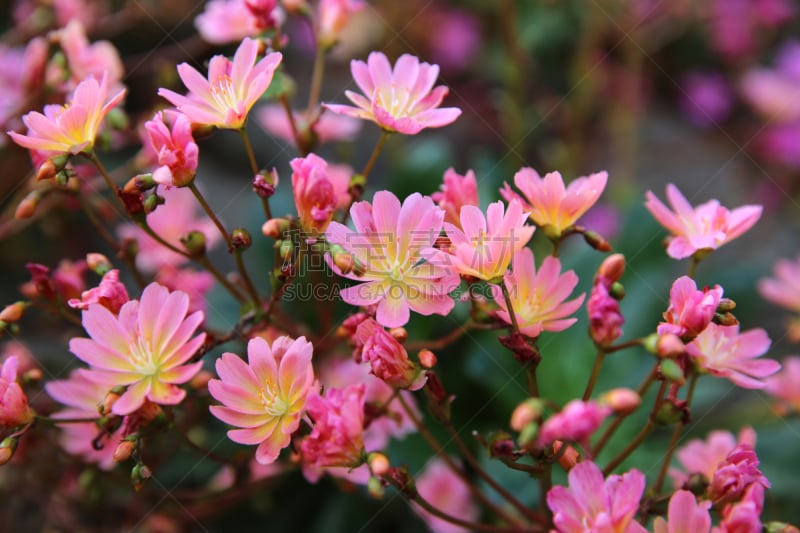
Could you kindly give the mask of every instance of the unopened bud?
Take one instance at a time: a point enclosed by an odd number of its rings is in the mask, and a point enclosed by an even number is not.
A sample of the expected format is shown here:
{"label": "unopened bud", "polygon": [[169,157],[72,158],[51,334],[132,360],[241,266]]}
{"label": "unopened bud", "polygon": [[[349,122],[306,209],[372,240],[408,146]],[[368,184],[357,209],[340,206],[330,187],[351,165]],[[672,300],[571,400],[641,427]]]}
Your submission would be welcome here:
{"label": "unopened bud", "polygon": [[278,175],[276,170],[272,168],[272,171],[267,173],[264,171],[260,172],[254,177],[253,184],[253,188],[257,195],[263,198],[269,198],[274,195],[275,190],[278,183]]}
{"label": "unopened bud", "polygon": [[274,218],[265,222],[262,226],[262,233],[266,236],[276,239],[283,238],[289,230],[291,226],[290,222],[284,218]]}
{"label": "unopened bud", "polygon": [[123,110],[118,107],[115,107],[108,112],[105,119],[106,123],[113,129],[120,130],[126,130],[129,126],[129,119],[127,115]]}
{"label": "unopened bud", "polygon": [[252,238],[250,234],[246,229],[242,228],[237,228],[232,231],[231,237],[232,239],[232,245],[234,249],[245,250],[251,246],[252,242]]}
{"label": "unopened bud", "polygon": [[144,210],[147,215],[155,211],[158,206],[165,203],[165,199],[161,196],[157,194],[151,194],[145,198],[144,203]]}
{"label": "unopened bud", "polygon": [[690,474],[684,486],[687,489],[697,496],[704,496],[709,485],[710,484],[708,478],[704,474],[695,472]]}
{"label": "unopened bud", "polygon": [[16,219],[20,220],[29,218],[33,216],[40,200],[41,200],[41,195],[39,191],[31,191],[21,200],[17,207],[14,215]]}
{"label": "unopened bud", "polygon": [[370,470],[375,476],[383,476],[389,473],[390,467],[390,462],[388,458],[385,454],[378,452],[370,452],[367,458]]}
{"label": "unopened bud", "polygon": [[292,259],[294,251],[294,247],[292,242],[287,240],[280,241],[279,250],[279,255],[284,262],[288,262]]}
{"label": "unopened bud", "polygon": [[9,436],[4,439],[0,444],[0,465],[4,465],[8,463],[12,458],[17,448],[18,442],[18,437],[13,437]]}
{"label": "unopened bud", "polygon": [[375,477],[370,477],[369,481],[368,479],[367,489],[369,496],[376,499],[381,499],[384,497],[385,491],[383,484],[381,480]]}
{"label": "unopened bud", "polygon": [[560,466],[567,472],[568,472],[577,464],[580,457],[579,453],[573,446],[568,444],[566,445],[560,440],[553,441],[553,448],[558,458],[557,460]]}
{"label": "unopened bud", "polygon": [[0,321],[8,323],[12,323],[16,322],[22,318],[25,309],[27,305],[26,302],[20,301],[12,304],[7,305],[0,313]]}
{"label": "unopened bud", "polygon": [[539,425],[535,422],[531,422],[522,429],[518,438],[518,442],[520,446],[527,449],[532,446],[535,442],[538,435]]}
{"label": "unopened bud", "polygon": [[614,282],[611,286],[609,291],[609,295],[616,300],[620,301],[624,298],[625,294],[625,289],[623,285],[619,282]]}
{"label": "unopened bud", "polygon": [[33,368],[24,372],[21,379],[22,383],[28,385],[33,384],[40,383],[44,376],[42,370],[38,368]]}
{"label": "unopened bud", "polygon": [[120,397],[122,393],[119,391],[113,389],[107,393],[101,403],[98,407],[98,411],[100,415],[107,415],[111,413],[112,408],[114,404]]}
{"label": "unopened bud", "polygon": [[201,257],[205,255],[206,249],[206,237],[204,233],[196,230],[188,233],[180,238],[180,241],[190,255],[194,257]]}
{"label": "unopened bud", "polygon": [[679,365],[672,359],[663,359],[660,365],[661,375],[668,381],[681,385],[685,384],[685,379],[683,371]]}
{"label": "unopened bud", "polygon": [[765,524],[764,525],[767,533],[800,533],[800,529],[793,525],[788,523],[780,522],[776,521],[772,521]]}
{"label": "unopened bud", "polygon": [[510,427],[516,431],[520,432],[531,423],[536,421],[542,414],[544,408],[542,401],[536,398],[529,398],[517,406],[512,413],[510,423]]}
{"label": "unopened bud", "polygon": [[655,353],[660,357],[669,358],[673,358],[685,352],[685,346],[682,340],[675,334],[668,333],[663,335],[658,336],[656,343],[656,349]]}
{"label": "unopened bud", "polygon": [[715,313],[713,318],[713,322],[719,325],[724,326],[734,326],[739,324],[738,320],[733,314],[729,312],[723,313]]}
{"label": "unopened bud", "polygon": [[624,416],[631,414],[641,405],[641,398],[637,392],[631,389],[625,388],[615,388],[601,395],[599,399],[599,403],[609,406],[616,414]]}
{"label": "unopened bud", "polygon": [[190,380],[189,385],[193,388],[197,390],[207,390],[208,386],[208,382],[214,377],[209,371],[205,370],[201,370]]}
{"label": "unopened bud", "polygon": [[52,160],[48,160],[41,164],[37,171],[36,181],[50,180],[55,178],[60,169],[56,166]]}
{"label": "unopened bud", "polygon": [[493,458],[500,457],[511,457],[513,454],[515,449],[514,442],[511,435],[504,431],[498,431],[491,434],[489,439],[488,448],[489,455]]}
{"label": "unopened bud", "polygon": [[332,254],[334,264],[340,270],[342,274],[348,274],[356,270],[357,265],[357,261],[353,255],[346,252],[341,252],[337,253]]}
{"label": "unopened bud", "polygon": [[116,462],[123,462],[129,459],[132,455],[136,447],[136,440],[122,440],[115,449],[113,453],[113,460]]}
{"label": "unopened bud", "polygon": [[391,328],[388,332],[394,339],[401,343],[405,342],[408,338],[408,333],[406,329],[402,327],[394,327],[396,328]]}
{"label": "unopened bud", "polygon": [[436,356],[432,351],[427,349],[422,349],[418,354],[418,359],[422,367],[426,369],[432,369],[436,365],[438,360]]}
{"label": "unopened bud", "polygon": [[363,190],[366,184],[366,177],[361,174],[356,174],[351,177],[349,184],[349,190]]}
{"label": "unopened bud", "polygon": [[716,311],[719,313],[725,313],[733,311],[736,307],[736,302],[729,298],[721,298]]}
{"label": "unopened bud", "polygon": [[683,418],[684,412],[680,409],[671,401],[664,401],[661,405],[655,417],[655,421],[663,425],[670,425],[677,422]]}
{"label": "unopened bud", "polygon": [[597,277],[601,276],[615,282],[620,280],[625,270],[626,264],[625,256],[619,253],[615,253],[604,259],[597,271]]}
{"label": "unopened bud", "polygon": [[648,351],[653,354],[658,354],[658,348],[657,350],[658,345],[659,335],[653,333],[644,338],[642,342],[642,346]]}
{"label": "unopened bud", "polygon": [[89,253],[86,257],[87,266],[95,273],[102,276],[114,268],[113,266],[105,255],[97,253]]}
{"label": "unopened bud", "polygon": [[140,174],[130,178],[123,188],[123,192],[130,194],[135,194],[144,192],[156,186],[156,183],[151,172],[146,174]]}
{"label": "unopened bud", "polygon": [[598,233],[590,230],[583,233],[584,239],[591,247],[599,251],[608,252],[612,250],[611,246],[605,238]]}
{"label": "unopened bud", "polygon": [[139,491],[144,485],[152,476],[152,471],[145,464],[138,463],[132,468],[131,475],[131,481],[136,491]]}
{"label": "unopened bud", "polygon": [[431,394],[434,401],[438,404],[445,402],[448,398],[448,395],[441,381],[435,372],[429,370],[425,372],[427,377],[426,384],[426,388]]}

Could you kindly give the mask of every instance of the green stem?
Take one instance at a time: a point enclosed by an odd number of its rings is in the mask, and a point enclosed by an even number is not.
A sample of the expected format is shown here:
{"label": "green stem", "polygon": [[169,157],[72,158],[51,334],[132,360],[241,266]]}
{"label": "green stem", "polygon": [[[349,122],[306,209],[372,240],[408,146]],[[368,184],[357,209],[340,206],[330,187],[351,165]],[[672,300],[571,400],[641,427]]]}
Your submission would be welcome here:
{"label": "green stem", "polygon": [[373,168],[377,161],[378,157],[381,152],[383,148],[385,143],[389,136],[389,132],[382,130],[381,134],[375,147],[371,155],[361,173],[361,175],[365,181],[373,169]]}
{"label": "green stem", "polygon": [[[679,420],[677,423],[670,440],[654,489],[656,494],[660,493],[673,455],[675,451],[685,424],[683,420]],[[686,400],[686,410],[690,407],[699,375],[695,371],[691,378]]]}
{"label": "green stem", "polygon": [[314,62],[307,109],[307,113],[309,114],[315,109],[318,104],[320,99],[322,83],[324,75],[325,59],[325,51],[322,46],[317,45]]}
{"label": "green stem", "polygon": [[595,386],[606,354],[602,350],[598,350],[595,357],[594,365],[582,398],[584,402],[588,401],[591,397],[594,387]]}
{"label": "green stem", "polygon": [[700,261],[701,260],[696,257],[696,255],[692,255],[690,259],[690,262],[687,275],[691,278],[694,278],[697,267]]}
{"label": "green stem", "polygon": [[226,229],[206,200],[193,181],[187,185],[207,215],[212,221],[219,231],[228,246],[229,251],[233,248],[231,236]]}

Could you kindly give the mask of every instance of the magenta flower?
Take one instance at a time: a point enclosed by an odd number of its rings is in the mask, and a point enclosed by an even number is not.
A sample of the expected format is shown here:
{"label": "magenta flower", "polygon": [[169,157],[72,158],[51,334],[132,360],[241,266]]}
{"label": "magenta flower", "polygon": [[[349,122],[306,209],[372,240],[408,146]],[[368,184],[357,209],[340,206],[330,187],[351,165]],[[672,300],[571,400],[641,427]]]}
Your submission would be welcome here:
{"label": "magenta flower", "polygon": [[675,491],[670,499],[668,509],[667,520],[659,516],[653,521],[654,533],[709,533],[711,526],[711,518],[709,512],[711,502],[705,501],[698,503],[694,494],[685,490]]}
{"label": "magenta flower", "polygon": [[614,281],[605,276],[597,275],[587,303],[586,309],[590,324],[590,334],[594,342],[602,346],[609,346],[622,335],[622,326],[625,321],[620,308],[618,300],[612,297],[609,291]]}
{"label": "magenta flower", "polygon": [[[737,437],[727,431],[717,430],[709,433],[707,440],[693,439],[677,450],[676,455],[684,470],[670,469],[669,473],[673,480],[676,488],[681,488],[688,480],[690,474],[701,474],[710,482],[713,478],[719,464],[725,460],[728,455],[737,445]],[[746,427],[741,430],[738,437],[738,444],[744,444],[755,447],[756,435],[752,428]]]}
{"label": "magenta flower", "polygon": [[742,498],[746,490],[753,484],[761,484],[765,489],[771,486],[767,479],[758,468],[759,460],[753,448],[746,444],[739,444],[728,454],[724,461],[720,462],[717,467],[708,490],[709,496],[715,505],[736,501]]}
{"label": "magenta flower", "polygon": [[780,259],[774,264],[773,271],[774,277],[761,279],[758,284],[758,290],[763,297],[773,303],[800,314],[800,254],[794,260],[784,259]]}
{"label": "magenta flower", "polygon": [[342,289],[339,296],[350,305],[368,306],[377,304],[377,321],[387,327],[400,327],[408,322],[411,310],[423,315],[437,314],[447,315],[455,305],[449,295],[460,283],[445,254],[432,248],[440,233],[444,212],[433,204],[431,198],[415,192],[402,203],[390,191],[380,191],[374,194],[373,204],[365,201],[355,203],[350,211],[355,227],[355,232],[335,221],[329,224],[326,234],[329,243],[340,246],[352,255],[364,273],[343,273],[327,254],[326,259],[336,273],[350,279],[367,282]]}
{"label": "magenta flower", "polygon": [[30,423],[34,419],[35,415],[34,411],[28,406],[28,398],[16,380],[19,362],[17,356],[13,355],[7,358],[3,363],[0,369],[0,426],[10,428]]}
{"label": "magenta flower", "polygon": [[553,514],[553,520],[557,531],[563,533],[584,533],[588,531],[612,531],[622,533],[645,533],[647,530],[634,520],[645,485],[645,476],[639,471],[634,469],[623,475],[612,475],[605,479],[599,467],[589,460],[584,460],[573,467],[568,473],[569,487],[555,486],[547,493],[547,503]]}
{"label": "magenta flower", "polygon": [[334,104],[323,104],[333,112],[376,122],[385,131],[413,135],[425,128],[432,128],[445,126],[453,122],[462,112],[457,108],[438,108],[448,91],[446,86],[433,87],[439,72],[439,66],[420,62],[417,57],[407,54],[402,55],[397,61],[393,70],[386,56],[380,52],[371,52],[366,63],[357,59],[351,62],[352,76],[363,93],[363,95],[346,90],[345,95],[358,107]]}
{"label": "magenta flower", "polygon": [[537,438],[537,447],[545,448],[557,440],[577,442],[585,444],[590,436],[600,427],[606,418],[612,411],[610,407],[597,404],[592,401],[586,402],[579,400],[572,400],[564,406],[562,410],[548,418],[542,425]]}
{"label": "magenta flower", "polygon": [[171,128],[164,122],[164,112],[157,112],[152,120],[145,123],[151,149],[156,153],[159,166],[153,173],[153,180],[162,185],[179,187],[187,185],[194,179],[198,163],[199,149],[193,138],[191,124],[188,118],[182,113],[166,112]]}
{"label": "magenta flower", "polygon": [[128,386],[126,390],[114,404],[112,410],[115,414],[126,415],[136,411],[147,399],[156,404],[175,405],[184,399],[187,392],[176,386],[190,380],[201,369],[202,361],[188,363],[205,341],[205,332],[191,338],[204,318],[203,313],[197,312],[187,316],[189,297],[180,291],[171,292],[157,283],[152,283],[144,289],[140,301],[132,300],[123,305],[117,317],[102,305],[92,303],[83,313],[83,325],[91,338],[72,338],[69,345],[70,351],[91,367],[86,373],[87,378],[109,387]]}
{"label": "magenta flower", "polygon": [[800,356],[787,356],[782,363],[782,369],[777,373],[769,377],[764,380],[766,384],[765,390],[780,401],[781,410],[785,411],[790,409],[800,413]]}
{"label": "magenta flower", "polygon": [[464,176],[460,175],[451,167],[445,171],[441,190],[432,194],[432,198],[445,212],[445,222],[460,227],[460,218],[461,208],[466,205],[479,206],[477,182],[474,172],[469,169]]}
{"label": "magenta flower", "polygon": [[667,254],[676,259],[682,259],[690,256],[701,250],[714,250],[741,235],[753,226],[761,216],[763,206],[747,205],[729,211],[716,200],[711,200],[694,208],[673,184],[668,184],[666,189],[669,202],[674,211],[670,211],[652,192],[648,191],[645,205],[658,222],[672,233],[667,248]]}
{"label": "magenta flower", "polygon": [[[420,496],[439,510],[467,521],[476,521],[479,516],[479,509],[473,498],[468,485],[440,458],[435,458],[427,463],[422,473],[415,477],[415,485]],[[415,504],[411,509],[424,520],[430,530],[436,533],[461,533],[467,530],[435,516]]]}
{"label": "magenta flower", "polygon": [[287,337],[280,337],[270,346],[263,338],[255,337],[248,342],[248,363],[244,362],[237,354],[225,353],[217,360],[216,367],[220,380],[211,380],[208,385],[210,394],[224,405],[210,407],[212,414],[223,422],[241,428],[229,430],[227,434],[232,441],[248,445],[257,445],[256,460],[262,464],[274,463],[282,449],[289,445],[292,435],[298,428],[314,378],[314,372],[311,360],[314,347],[303,337],[293,340]]}
{"label": "magenta flower", "polygon": [[87,310],[90,304],[99,304],[106,308],[114,314],[117,315],[120,309],[129,299],[128,293],[124,284],[119,281],[119,270],[113,269],[104,274],[98,286],[82,293],[80,299],[74,298],[67,301],[68,305],[75,309]]}
{"label": "magenta flower", "polygon": [[101,124],[107,113],[121,102],[125,95],[124,88],[107,100],[108,84],[105,74],[100,82],[91,77],[79,83],[68,103],[62,106],[52,104],[44,106],[44,114],[33,111],[21,118],[28,129],[26,136],[12,131],[8,133],[16,143],[28,149],[46,152],[53,155],[62,154],[75,154],[91,151]]}
{"label": "magenta flower", "polygon": [[324,232],[330,222],[339,203],[335,181],[328,176],[328,162],[315,154],[311,153],[303,158],[293,158],[290,163],[293,171],[292,176],[292,185],[295,202],[302,227],[310,232]]}
{"label": "magenta flower", "polygon": [[214,56],[210,61],[207,79],[187,63],[182,63],[177,67],[179,75],[190,92],[185,97],[162,87],[157,93],[172,103],[194,123],[204,125],[230,129],[241,129],[244,125],[251,108],[269,87],[274,73],[283,58],[279,52],[270,53],[256,63],[258,51],[258,42],[246,37],[238,48],[232,61],[221,55]]}
{"label": "magenta flower", "polygon": [[711,289],[697,290],[696,282],[688,276],[682,276],[673,283],[670,292],[670,304],[667,310],[663,315],[665,322],[661,322],[657,328],[658,335],[674,334],[680,337],[691,338],[702,332],[711,321],[716,311],[724,290],[717,284]]}
{"label": "magenta flower", "polygon": [[360,347],[360,361],[370,363],[372,373],[377,377],[394,388],[407,388],[411,390],[417,390],[425,384],[425,374],[419,371],[410,360],[404,347],[382,327],[371,318],[360,323],[354,336],[354,340]]}
{"label": "magenta flower", "polygon": [[777,372],[780,368],[780,363],[771,359],[756,359],[769,349],[771,342],[765,330],[759,328],[740,333],[739,326],[721,326],[711,322],[686,348],[687,353],[692,356],[700,368],[718,377],[723,377],[744,388],[757,389],[767,387],[764,378]]}
{"label": "magenta flower", "polygon": [[317,394],[311,394],[306,403],[306,409],[313,423],[312,433],[303,439],[300,447],[304,463],[313,468],[338,467],[352,468],[361,464],[365,456],[363,437],[364,419],[365,384],[348,386],[344,389],[328,389],[324,396]]}
{"label": "magenta flower", "polygon": [[512,199],[505,211],[503,203],[499,201],[489,205],[486,216],[478,207],[470,205],[462,206],[460,214],[460,227],[449,223],[443,225],[451,243],[450,254],[456,270],[462,275],[471,276],[488,281],[497,279],[505,274],[513,256],[527,244],[535,231],[535,227],[524,225],[528,215],[523,212],[521,202]]}
{"label": "magenta flower", "polygon": [[609,175],[605,171],[578,178],[565,187],[563,179],[559,172],[550,172],[542,178],[533,168],[524,167],[514,175],[514,182],[517,188],[522,191],[523,197],[513,191],[507,182],[500,194],[509,202],[515,198],[521,202],[535,224],[546,229],[549,235],[560,236],[564,230],[575,224],[580,217],[594,205],[604,190]]}
{"label": "magenta flower", "polygon": [[[550,256],[546,257],[537,273],[533,251],[528,248],[523,248],[516,253],[513,260],[513,270],[505,274],[503,282],[506,286],[521,334],[536,338],[543,331],[562,331],[576,322],[578,318],[566,318],[578,309],[584,300],[585,293],[569,301],[564,301],[572,292],[578,282],[578,276],[571,270],[562,274],[560,259]],[[496,315],[505,322],[511,324],[510,312],[500,287],[493,285],[491,289],[494,298],[500,308]]]}

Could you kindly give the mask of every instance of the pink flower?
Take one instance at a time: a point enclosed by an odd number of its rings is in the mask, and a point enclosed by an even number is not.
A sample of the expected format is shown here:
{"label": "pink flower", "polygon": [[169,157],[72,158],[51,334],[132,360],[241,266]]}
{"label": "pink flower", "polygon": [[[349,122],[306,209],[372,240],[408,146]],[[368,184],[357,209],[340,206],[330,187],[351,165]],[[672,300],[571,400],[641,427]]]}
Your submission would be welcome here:
{"label": "pink flower", "polygon": [[221,55],[214,56],[210,61],[207,79],[187,63],[182,63],[177,67],[180,78],[189,90],[188,95],[184,96],[162,87],[157,93],[172,103],[194,123],[231,129],[241,129],[244,125],[251,108],[267,89],[282,58],[279,52],[270,53],[256,63],[258,44],[254,39],[245,38],[238,48],[232,61]]}
{"label": "pink flower", "polygon": [[26,268],[31,275],[31,281],[23,285],[20,290],[26,296],[30,298],[41,297],[51,299],[57,296],[63,300],[68,300],[72,298],[79,298],[86,287],[83,279],[83,275],[87,267],[86,262],[82,260],[74,261],[63,259],[52,274],[50,268],[40,264],[32,263],[27,263]]}
{"label": "pink flower", "polygon": [[318,23],[317,32],[317,38],[319,45],[325,48],[332,46],[336,43],[343,28],[350,19],[352,15],[364,9],[367,5],[364,0],[319,0],[317,19]]}
{"label": "pink flower", "polygon": [[725,460],[719,463],[712,479],[708,490],[709,496],[715,505],[724,502],[731,502],[739,500],[744,496],[745,490],[753,484],[759,484],[766,488],[771,486],[767,479],[758,468],[759,460],[753,448],[746,444],[739,444],[728,454]]}
{"label": "pink flower", "polygon": [[432,198],[445,212],[445,221],[456,226],[460,227],[460,218],[461,208],[466,205],[479,206],[477,182],[474,172],[469,169],[465,175],[460,175],[451,167],[445,171],[440,192],[436,192],[432,194]]}
{"label": "pink flower", "polygon": [[179,269],[170,265],[164,265],[158,271],[156,275],[156,281],[173,291],[178,290],[186,293],[189,297],[189,312],[201,311],[205,312],[207,308],[206,295],[213,287],[215,281],[212,275],[206,271],[199,271],[188,268]]}
{"label": "pink flower", "polygon": [[597,276],[588,300],[586,308],[590,323],[590,334],[594,342],[602,346],[609,346],[622,335],[622,326],[625,320],[621,312],[618,300],[612,297],[609,292],[613,282],[605,276]]}
{"label": "pink flower", "polygon": [[36,415],[28,405],[28,398],[16,380],[18,367],[18,356],[12,355],[5,360],[0,368],[0,426],[11,428],[27,424],[33,420]]}
{"label": "pink flower", "polygon": [[248,37],[253,37],[274,26],[278,23],[275,10],[276,2],[272,0],[265,2],[266,6],[259,6],[255,9],[250,5],[257,3],[244,0],[211,0],[206,3],[205,10],[195,18],[195,25],[199,33],[207,42],[215,44],[226,44],[240,41]]}
{"label": "pink flower", "polygon": [[800,356],[788,356],[783,360],[781,371],[763,380],[766,384],[765,390],[780,401],[782,411],[792,409],[800,413]]}
{"label": "pink flower", "polygon": [[25,115],[22,120],[28,128],[27,136],[12,131],[8,133],[16,143],[28,149],[44,151],[53,155],[62,154],[75,154],[91,151],[100,126],[107,113],[121,102],[126,92],[124,88],[107,101],[108,83],[105,74],[99,83],[95,78],[89,78],[78,84],[69,102],[65,106],[45,105],[44,114],[33,111]]}
{"label": "pink flower", "polygon": [[675,491],[670,499],[668,510],[667,521],[658,516],[654,521],[654,533],[708,533],[711,528],[711,520],[709,510],[711,502],[707,501],[698,503],[695,497],[691,492],[685,490]]}
{"label": "pink flower", "polygon": [[513,191],[507,183],[500,193],[509,202],[515,198],[521,201],[532,220],[539,226],[546,228],[548,235],[560,236],[564,230],[575,224],[578,219],[595,204],[605,188],[608,176],[605,171],[574,179],[567,188],[559,172],[547,173],[543,179],[534,169],[526,167],[515,173],[514,184],[522,191],[524,198]]}
{"label": "pink flower", "polygon": [[611,475],[605,481],[601,470],[592,461],[584,460],[573,467],[568,473],[569,487],[555,486],[547,493],[547,503],[553,514],[553,522],[558,532],[565,533],[584,533],[588,531],[612,531],[622,533],[644,533],[648,531],[634,520],[645,485],[645,476],[639,471],[634,469],[623,475]]}
{"label": "pink flower", "polygon": [[90,304],[99,304],[106,308],[114,314],[118,314],[120,309],[129,299],[128,293],[124,284],[119,281],[119,270],[114,269],[104,274],[98,286],[82,293],[80,299],[73,298],[67,302],[70,307],[76,309],[87,310]]}
{"label": "pink flower", "polygon": [[780,368],[780,363],[771,359],[756,359],[769,349],[771,342],[765,330],[759,328],[740,333],[739,326],[721,326],[711,322],[685,349],[702,369],[718,377],[723,377],[744,388],[757,389],[767,387],[764,378],[777,372]]}
{"label": "pink flower", "polygon": [[300,447],[304,463],[314,468],[335,467],[354,467],[361,464],[365,455],[363,440],[365,385],[352,385],[344,389],[328,389],[324,396],[317,394],[311,394],[306,403],[306,409],[313,423],[312,433],[304,438]]}
{"label": "pink flower", "polygon": [[648,191],[645,205],[658,222],[672,233],[667,250],[668,255],[676,259],[682,259],[690,256],[701,250],[713,250],[738,237],[752,227],[761,216],[762,207],[757,205],[746,205],[729,211],[716,200],[711,200],[694,208],[671,182],[667,187],[667,198],[674,211],[670,211],[652,192]]}
{"label": "pink flower", "polygon": [[329,179],[327,172],[327,161],[312,153],[303,158],[295,158],[290,163],[293,171],[292,176],[292,183],[294,198],[301,223],[304,229],[313,232],[323,232],[332,219],[339,201],[333,180]]}
{"label": "pink flower", "polygon": [[92,367],[87,372],[87,378],[110,387],[127,385],[127,389],[111,408],[115,414],[126,415],[136,411],[147,399],[156,404],[175,405],[184,399],[187,392],[176,386],[190,380],[201,369],[202,361],[187,364],[205,340],[205,332],[190,338],[204,318],[202,311],[187,316],[189,297],[180,291],[171,292],[157,283],[151,283],[143,291],[141,301],[131,300],[122,306],[117,317],[100,304],[90,304],[83,314],[83,325],[91,338],[73,338],[69,345],[71,352]]}
{"label": "pink flower", "polygon": [[489,204],[486,217],[478,207],[469,205],[463,206],[460,213],[460,227],[447,223],[443,224],[451,243],[450,253],[456,269],[461,274],[489,281],[504,275],[513,256],[528,243],[535,231],[534,227],[525,225],[527,215],[523,212],[521,202],[512,199],[506,211],[501,201]]}
{"label": "pink flower", "polygon": [[407,54],[402,55],[397,61],[393,70],[386,56],[380,52],[371,52],[366,63],[358,60],[351,61],[352,76],[364,95],[348,91],[344,93],[356,107],[346,105],[324,104],[326,108],[334,112],[376,122],[385,131],[413,135],[425,128],[446,126],[454,121],[462,112],[457,108],[438,108],[448,91],[446,86],[433,87],[439,72],[438,66],[420,62],[417,57]]}
{"label": "pink flower", "polygon": [[274,462],[282,449],[289,445],[292,435],[298,428],[314,378],[314,370],[311,362],[313,347],[304,337],[293,340],[283,336],[270,345],[263,339],[256,337],[248,342],[248,363],[234,353],[225,353],[217,360],[216,367],[220,379],[209,381],[209,393],[224,405],[210,407],[212,414],[224,422],[240,428],[228,431],[228,437],[235,442],[248,445],[257,445],[256,460],[263,465]]}
{"label": "pink flower", "polygon": [[354,336],[354,340],[361,345],[360,360],[369,363],[374,375],[394,388],[407,388],[411,390],[417,390],[423,386],[426,379],[424,373],[420,372],[410,360],[404,347],[382,327],[372,319],[368,319],[360,323]]}
{"label": "pink flower", "polygon": [[448,294],[459,285],[458,276],[454,273],[446,255],[432,248],[440,233],[444,212],[433,204],[431,198],[414,193],[402,203],[390,191],[378,191],[374,196],[372,204],[365,201],[355,203],[350,211],[355,227],[355,232],[335,221],[328,226],[326,234],[329,243],[340,246],[350,253],[363,269],[363,276],[352,273],[344,274],[333,262],[329,254],[325,257],[336,274],[366,283],[345,288],[339,292],[343,300],[352,305],[367,306],[377,304],[377,321],[387,327],[400,327],[408,322],[411,310],[424,315],[436,314],[447,315],[455,305]]}
{"label": "pink flower", "polygon": [[[578,276],[572,270],[561,274],[561,264],[558,258],[549,256],[544,259],[540,269],[536,270],[534,254],[530,248],[523,248],[514,255],[513,270],[505,274],[503,282],[508,290],[511,302],[521,333],[530,337],[537,337],[543,331],[562,331],[576,322],[578,318],[565,318],[577,310],[583,302],[585,293],[571,300],[565,301],[578,283]],[[497,312],[498,317],[507,323],[511,323],[510,312],[500,287],[493,285],[491,289],[494,298],[500,308]]]}
{"label": "pink flower", "polygon": [[553,415],[545,421],[540,430],[537,439],[537,447],[545,448],[557,440],[585,443],[590,436],[601,426],[605,419],[611,412],[611,408],[607,406],[602,406],[593,401],[585,402],[578,400],[571,400],[560,412]]}
{"label": "pink flower", "polygon": [[[710,432],[705,441],[698,439],[693,439],[688,442],[677,451],[676,455],[684,470],[670,469],[669,474],[673,479],[676,488],[681,488],[688,480],[690,474],[701,474],[710,482],[713,478],[719,464],[725,460],[728,455],[737,445],[737,439],[731,432],[720,430]],[[746,427],[741,430],[738,437],[738,443],[755,447],[756,435],[752,428]]]}
{"label": "pink flower", "polygon": [[108,78],[108,85],[113,88],[120,86],[124,73],[124,68],[119,53],[112,43],[108,41],[98,41],[90,45],[85,32],[83,24],[77,20],[73,19],[62,29],[54,33],[53,37],[57,39],[66,57],[70,76],[72,81],[77,83],[90,77],[100,80],[105,74]]}
{"label": "pink flower", "polygon": [[153,119],[145,123],[148,139],[152,150],[156,153],[159,166],[153,173],[153,178],[157,183],[167,186],[181,187],[187,185],[194,179],[198,163],[199,149],[193,138],[190,120],[181,113],[167,112],[168,122],[172,123],[171,130],[164,120],[165,112],[160,111],[155,114]]}
{"label": "pink flower", "polygon": [[684,114],[697,126],[703,128],[714,126],[727,118],[734,104],[735,96],[726,77],[721,73],[710,71],[692,71],[684,76],[680,83],[683,88],[680,104]]}
{"label": "pink flower", "polygon": [[696,282],[688,276],[682,276],[673,283],[670,292],[670,304],[667,310],[663,315],[665,322],[661,322],[657,328],[657,334],[662,335],[671,333],[680,337],[689,338],[696,336],[706,328],[711,321],[716,311],[724,290],[717,284],[711,289],[697,290]]}
{"label": "pink flower", "polygon": [[773,270],[775,278],[767,278],[761,279],[758,283],[758,290],[764,298],[775,304],[786,308],[800,314],[800,254],[794,260],[784,259],[779,259],[775,264]]}
{"label": "pink flower", "polygon": [[[434,458],[426,464],[424,471],[415,478],[416,488],[421,497],[438,509],[450,515],[472,522],[479,518],[479,508],[473,500],[471,492],[467,485],[442,459]],[[460,533],[467,530],[435,516],[415,504],[412,508],[425,522],[430,530],[435,533]]]}
{"label": "pink flower", "polygon": [[[764,497],[764,486],[759,483],[751,483],[745,491],[740,502],[725,506],[719,528],[714,528],[711,533],[758,533],[762,531],[762,523],[760,517],[763,509]],[[797,529],[789,527],[783,531],[792,531]]]}
{"label": "pink flower", "polygon": [[[68,379],[49,381],[45,386],[47,393],[54,399],[68,407],[53,414],[52,418],[99,418],[98,405],[102,404],[109,390],[108,386],[98,383],[89,377],[83,369],[73,370]],[[98,426],[93,421],[60,425],[61,433],[60,444],[68,453],[79,456],[89,463],[95,463],[105,470],[110,470],[115,464],[113,457],[115,449],[120,440],[120,434],[111,435],[104,433],[101,440],[102,448],[98,449],[93,446],[93,442],[98,436]]]}
{"label": "pink flower", "polygon": [[[315,136],[318,143],[323,144],[335,141],[353,141],[361,128],[362,122],[351,117],[329,113],[322,113],[310,131],[305,114],[293,111],[293,116],[299,133]],[[266,105],[259,108],[254,112],[254,116],[259,125],[272,135],[293,144],[296,140],[285,110],[279,105]]]}

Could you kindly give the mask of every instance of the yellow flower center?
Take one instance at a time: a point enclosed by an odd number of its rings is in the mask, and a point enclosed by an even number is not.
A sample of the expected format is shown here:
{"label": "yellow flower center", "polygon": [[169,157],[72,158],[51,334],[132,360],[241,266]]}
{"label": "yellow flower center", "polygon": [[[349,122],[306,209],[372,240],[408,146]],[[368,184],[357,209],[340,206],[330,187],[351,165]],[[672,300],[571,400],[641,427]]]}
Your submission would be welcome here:
{"label": "yellow flower center", "polygon": [[265,413],[275,417],[279,417],[288,413],[289,403],[287,400],[279,395],[278,387],[273,383],[265,382],[264,387],[261,392],[261,402],[264,409]]}

